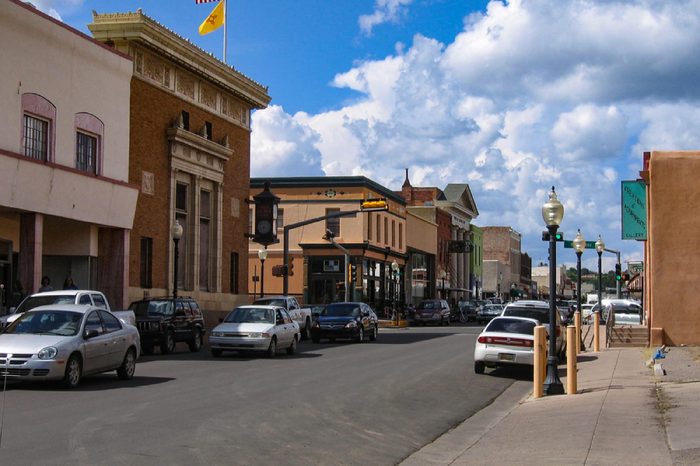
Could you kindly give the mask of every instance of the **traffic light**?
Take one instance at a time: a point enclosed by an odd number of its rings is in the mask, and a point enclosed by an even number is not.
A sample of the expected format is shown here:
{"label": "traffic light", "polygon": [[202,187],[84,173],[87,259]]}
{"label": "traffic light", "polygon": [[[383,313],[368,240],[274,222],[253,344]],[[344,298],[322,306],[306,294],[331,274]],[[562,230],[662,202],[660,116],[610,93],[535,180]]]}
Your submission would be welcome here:
{"label": "traffic light", "polygon": [[361,211],[384,211],[388,210],[388,205],[386,199],[367,199],[361,202]]}
{"label": "traffic light", "polygon": [[[542,234],[542,241],[550,241],[551,236],[549,232],[547,231],[543,231]],[[556,233],[555,234],[555,241],[559,242],[564,241],[564,237],[562,232],[558,232]]]}
{"label": "traffic light", "polygon": [[351,279],[350,281],[351,283],[355,283],[357,280],[357,267],[355,264],[351,264],[349,268],[350,268],[350,275]]}
{"label": "traffic light", "polygon": [[630,274],[627,272],[623,272],[622,275],[622,280],[626,282],[629,282],[631,277],[630,278]]}
{"label": "traffic light", "polygon": [[293,276],[294,264],[293,258],[292,260],[290,257],[288,267],[288,271],[287,275],[289,276]]}
{"label": "traffic light", "polygon": [[615,279],[616,281],[620,281],[622,278],[621,264],[617,263],[619,264],[615,264]]}

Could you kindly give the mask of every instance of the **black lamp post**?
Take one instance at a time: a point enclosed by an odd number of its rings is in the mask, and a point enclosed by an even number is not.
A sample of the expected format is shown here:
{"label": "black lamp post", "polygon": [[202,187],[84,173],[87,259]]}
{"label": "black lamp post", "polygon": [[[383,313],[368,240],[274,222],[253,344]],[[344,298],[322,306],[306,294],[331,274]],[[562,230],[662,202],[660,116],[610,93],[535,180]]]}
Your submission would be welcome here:
{"label": "black lamp post", "polygon": [[[581,257],[584,250],[586,246],[586,242],[584,238],[579,229],[575,238],[572,243],[574,249],[577,257],[577,309],[581,320],[583,317],[582,309],[581,282]],[[580,348],[585,351],[585,346],[581,338],[580,344]],[[580,333],[578,337],[581,337]]]}
{"label": "black lamp post", "polygon": [[558,324],[558,320],[556,306],[556,232],[564,216],[564,207],[558,200],[553,186],[548,201],[542,206],[542,216],[549,232],[549,349],[546,379],[544,383],[544,393],[548,395],[564,394],[564,388],[562,383],[558,376],[558,359],[556,353],[556,331]]}
{"label": "black lamp post", "polygon": [[441,299],[446,299],[445,296],[445,280],[447,276],[447,274],[443,269],[440,273],[440,278],[442,282]]}
{"label": "black lamp post", "polygon": [[598,256],[598,305],[601,318],[602,316],[602,301],[603,297],[602,278],[602,255],[604,251],[605,247],[605,243],[603,241],[601,236],[599,234],[599,237],[595,244],[595,246]]}
{"label": "black lamp post", "polygon": [[398,327],[400,322],[399,311],[397,308],[397,303],[399,291],[398,287],[399,271],[399,266],[395,260],[391,262],[392,278],[394,291],[393,295],[394,295],[393,303],[394,315],[396,320],[396,324]]}
{"label": "black lamp post", "polygon": [[173,297],[175,302],[177,300],[178,278],[179,254],[179,242],[183,234],[183,228],[180,224],[177,218],[171,230],[171,235],[174,243],[173,276]]}
{"label": "black lamp post", "polygon": [[261,269],[260,280],[261,284],[260,293],[260,298],[264,298],[264,263],[266,259],[268,251],[267,251],[266,247],[263,249],[258,250],[258,256],[261,262]]}

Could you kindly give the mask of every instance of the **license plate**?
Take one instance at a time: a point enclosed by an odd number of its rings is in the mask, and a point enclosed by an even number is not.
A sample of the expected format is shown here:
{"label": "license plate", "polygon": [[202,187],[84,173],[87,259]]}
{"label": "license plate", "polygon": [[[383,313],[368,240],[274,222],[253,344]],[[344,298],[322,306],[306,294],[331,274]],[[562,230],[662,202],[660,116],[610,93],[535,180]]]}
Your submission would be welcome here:
{"label": "license plate", "polygon": [[506,353],[499,353],[498,358],[499,356],[499,360],[504,361],[509,361],[511,362],[515,360],[515,356],[514,354]]}

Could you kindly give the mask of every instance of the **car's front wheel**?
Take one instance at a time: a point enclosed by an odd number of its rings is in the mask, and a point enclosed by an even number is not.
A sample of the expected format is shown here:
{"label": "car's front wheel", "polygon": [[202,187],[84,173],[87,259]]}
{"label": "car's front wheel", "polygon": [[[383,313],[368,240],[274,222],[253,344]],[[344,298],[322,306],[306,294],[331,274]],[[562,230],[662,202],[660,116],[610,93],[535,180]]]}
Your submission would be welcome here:
{"label": "car's front wheel", "polygon": [[305,340],[307,340],[311,338],[311,323],[310,319],[306,319],[305,323],[305,327],[301,330],[301,338]]}
{"label": "car's front wheel", "polygon": [[63,384],[65,388],[71,389],[75,388],[79,385],[82,375],[82,365],[80,357],[76,354],[70,355],[70,357],[66,365],[66,369],[63,380]]}
{"label": "car's front wheel", "polygon": [[195,329],[193,332],[192,338],[191,339],[188,343],[189,348],[191,352],[199,352],[202,346],[202,337],[201,332],[199,329]]}
{"label": "car's front wheel", "polygon": [[127,352],[124,357],[122,364],[117,370],[117,374],[118,378],[124,380],[128,380],[133,378],[135,372],[136,362],[136,357],[134,348],[129,348]]}
{"label": "car's front wheel", "polygon": [[296,353],[297,349],[297,338],[295,335],[294,337],[291,344],[286,350],[287,354],[289,355],[293,355]]}
{"label": "car's front wheel", "polygon": [[370,341],[377,341],[378,331],[377,325],[373,325],[372,328],[372,330],[370,334]]}
{"label": "car's front wheel", "polygon": [[174,352],[176,343],[175,341],[174,334],[172,330],[166,332],[163,343],[160,344],[161,353],[165,354],[169,354]]}
{"label": "car's front wheel", "polygon": [[358,343],[362,343],[364,340],[364,329],[361,325],[358,330],[358,334],[357,335],[356,340]]}
{"label": "car's front wheel", "polygon": [[485,363],[482,361],[475,361],[474,366],[474,370],[476,374],[483,374],[485,371]]}
{"label": "car's front wheel", "polygon": [[277,348],[277,344],[276,339],[277,338],[273,337],[270,342],[269,346],[266,352],[266,356],[269,358],[273,358],[276,356]]}

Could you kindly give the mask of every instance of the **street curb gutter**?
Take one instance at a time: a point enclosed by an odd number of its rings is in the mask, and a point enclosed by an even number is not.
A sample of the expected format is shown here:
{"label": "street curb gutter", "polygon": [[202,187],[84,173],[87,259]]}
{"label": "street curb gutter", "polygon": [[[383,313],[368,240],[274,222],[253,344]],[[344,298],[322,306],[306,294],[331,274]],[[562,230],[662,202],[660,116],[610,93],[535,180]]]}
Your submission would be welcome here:
{"label": "street curb gutter", "polygon": [[525,381],[516,381],[511,385],[490,404],[463,422],[408,457],[399,464],[405,466],[444,465],[451,464],[480,440],[485,434],[499,423],[530,396],[532,383]]}

